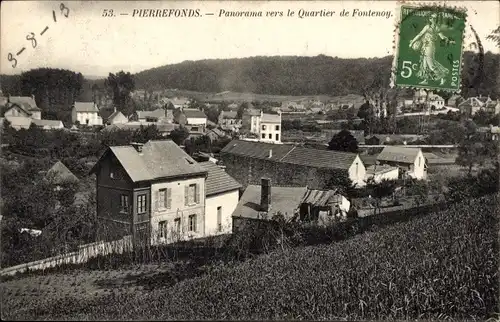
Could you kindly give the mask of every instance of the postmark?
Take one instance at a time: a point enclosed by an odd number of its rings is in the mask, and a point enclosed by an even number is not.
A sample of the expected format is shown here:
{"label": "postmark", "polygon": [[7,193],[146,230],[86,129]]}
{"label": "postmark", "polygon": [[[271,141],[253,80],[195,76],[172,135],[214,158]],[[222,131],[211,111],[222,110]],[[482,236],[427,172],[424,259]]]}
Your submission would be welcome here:
{"label": "postmark", "polygon": [[395,34],[395,50],[392,74],[392,86],[405,87],[456,92],[460,92],[461,81],[463,45],[467,14],[465,10],[461,8],[429,5],[414,5],[402,4],[399,9],[398,22]]}

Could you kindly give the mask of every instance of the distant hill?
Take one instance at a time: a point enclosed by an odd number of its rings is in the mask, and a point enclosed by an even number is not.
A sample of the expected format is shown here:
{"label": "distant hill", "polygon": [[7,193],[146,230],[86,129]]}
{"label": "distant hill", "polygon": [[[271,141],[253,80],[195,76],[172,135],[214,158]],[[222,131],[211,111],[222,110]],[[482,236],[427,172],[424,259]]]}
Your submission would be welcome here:
{"label": "distant hill", "polygon": [[[316,95],[340,96],[350,94],[363,94],[363,88],[375,85],[389,86],[390,73],[393,57],[345,59],[320,55],[313,57],[286,56],[254,57],[236,59],[218,59],[194,61],[187,61],[177,64],[163,66],[143,71],[135,75],[136,83],[136,88],[146,88],[154,90],[169,88],[212,93],[220,93],[226,91],[275,95],[309,96]],[[478,71],[478,55],[466,51],[464,55],[464,67],[462,76],[463,94],[468,95],[469,88],[479,84],[478,88],[481,94],[486,95],[498,96],[499,92],[498,80],[499,74],[500,55],[488,52],[484,55],[483,70],[483,77],[477,77]]]}

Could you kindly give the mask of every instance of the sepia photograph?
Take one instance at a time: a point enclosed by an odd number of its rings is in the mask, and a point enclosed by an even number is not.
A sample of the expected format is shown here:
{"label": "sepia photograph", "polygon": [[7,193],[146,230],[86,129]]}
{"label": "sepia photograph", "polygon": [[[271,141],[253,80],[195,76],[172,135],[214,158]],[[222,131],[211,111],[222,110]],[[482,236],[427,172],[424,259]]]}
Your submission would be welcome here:
{"label": "sepia photograph", "polygon": [[179,320],[475,321],[500,322],[500,196],[500,1],[211,1],[168,0],[158,1],[39,1],[7,0],[0,3],[0,316],[2,320],[86,320],[90,321]]}

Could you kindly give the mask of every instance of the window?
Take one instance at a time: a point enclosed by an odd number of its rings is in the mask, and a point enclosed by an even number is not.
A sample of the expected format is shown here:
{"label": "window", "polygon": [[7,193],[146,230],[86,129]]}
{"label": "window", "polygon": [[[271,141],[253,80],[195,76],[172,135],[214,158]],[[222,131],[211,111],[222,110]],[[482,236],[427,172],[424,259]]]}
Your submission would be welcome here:
{"label": "window", "polygon": [[197,184],[191,184],[188,186],[186,186],[185,197],[185,205],[191,205],[199,203],[199,188]]}
{"label": "window", "polygon": [[191,130],[195,132],[199,131],[198,127],[192,127]]}
{"label": "window", "polygon": [[265,133],[262,134],[262,139],[265,139]]}
{"label": "window", "polygon": [[128,211],[129,203],[129,199],[128,195],[121,195],[120,198],[120,212],[125,213],[129,212]]}
{"label": "window", "polygon": [[181,232],[181,220],[180,218],[176,218],[174,221],[175,229],[176,233],[179,235]]}
{"label": "window", "polygon": [[272,139],[272,135],[273,134],[269,133],[269,139]]}
{"label": "window", "polygon": [[142,194],[137,196],[137,214],[142,214],[146,213],[147,209],[146,198],[146,194]]}
{"label": "window", "polygon": [[265,131],[266,129],[266,125],[262,125],[262,130]]}
{"label": "window", "polygon": [[170,209],[171,205],[171,189],[164,188],[159,190],[158,201],[158,207],[161,209]]}
{"label": "window", "polygon": [[275,128],[276,131],[279,131],[280,126],[278,125],[276,125]]}
{"label": "window", "polygon": [[194,214],[189,216],[189,231],[196,232],[196,215]]}
{"label": "window", "polygon": [[159,237],[162,238],[166,238],[167,236],[167,221],[160,221],[158,224],[158,229]]}
{"label": "window", "polygon": [[218,207],[217,208],[217,228],[219,232],[222,231],[222,207],[220,206]]}
{"label": "window", "polygon": [[276,134],[275,137],[276,137],[276,141],[279,141],[279,134]]}

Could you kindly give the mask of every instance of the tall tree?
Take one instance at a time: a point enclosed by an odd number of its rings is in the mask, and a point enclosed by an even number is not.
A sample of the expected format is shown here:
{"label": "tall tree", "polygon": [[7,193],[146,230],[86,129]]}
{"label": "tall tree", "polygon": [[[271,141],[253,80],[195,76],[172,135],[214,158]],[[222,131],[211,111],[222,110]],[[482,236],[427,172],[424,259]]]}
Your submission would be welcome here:
{"label": "tall tree", "polygon": [[128,72],[121,71],[115,74],[110,73],[107,79],[105,84],[113,98],[113,104],[118,108],[116,109],[120,111],[125,115],[129,115],[133,113],[134,109],[130,93],[135,89],[135,84],[134,77]]}
{"label": "tall tree", "polygon": [[334,135],[329,143],[329,149],[332,150],[348,152],[357,153],[358,151],[358,142],[348,130],[343,130],[338,133]]}

